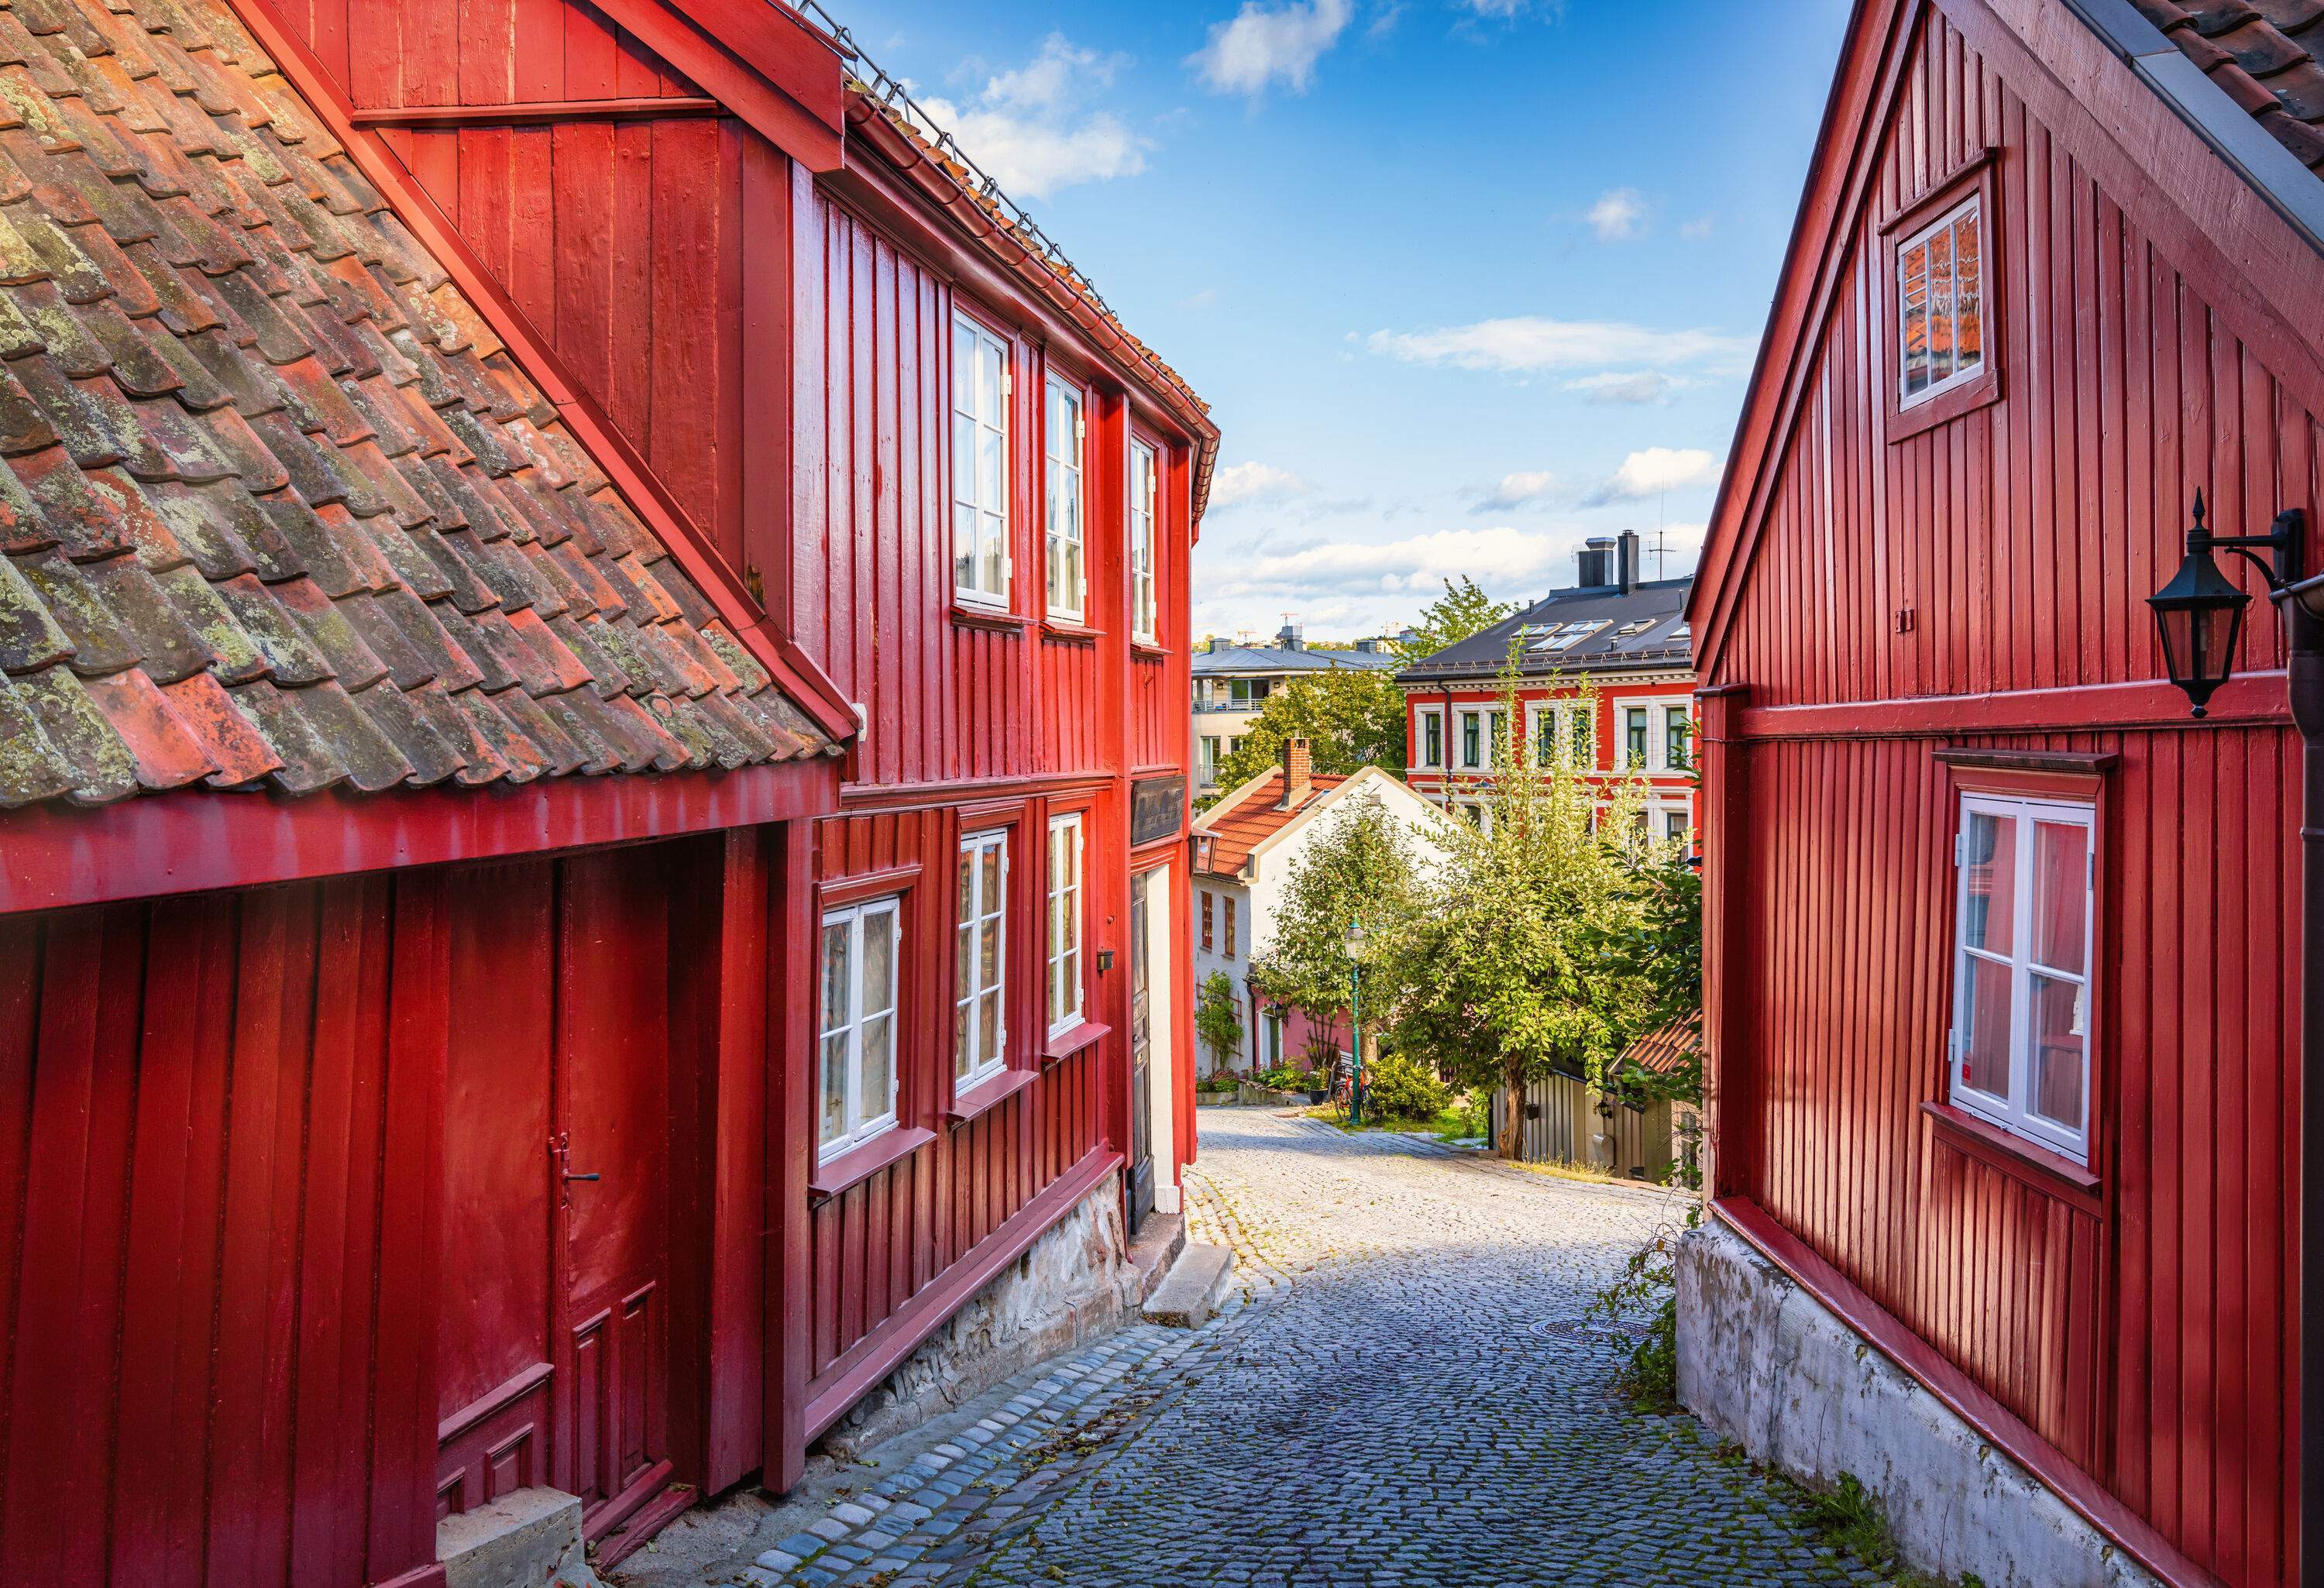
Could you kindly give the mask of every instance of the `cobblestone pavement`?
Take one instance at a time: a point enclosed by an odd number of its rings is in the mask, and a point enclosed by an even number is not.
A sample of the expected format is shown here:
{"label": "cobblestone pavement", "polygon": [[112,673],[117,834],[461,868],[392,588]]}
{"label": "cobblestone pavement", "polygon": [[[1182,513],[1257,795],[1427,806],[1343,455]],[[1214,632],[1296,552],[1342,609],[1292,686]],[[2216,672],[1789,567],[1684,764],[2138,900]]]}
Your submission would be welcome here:
{"label": "cobblestone pavement", "polygon": [[1657,1193],[1570,1182],[1459,1157],[1413,1138],[1359,1137],[1253,1110],[1204,1110],[1199,1165],[1188,1172],[1190,1236],[1233,1247],[1236,1292],[1221,1316],[1198,1333],[1138,1325],[1047,1368],[973,1427],[845,1500],[732,1578],[752,1588],[925,1584],[1096,1588],[1382,1588],[1441,1584],[1633,1588],[1867,1583],[1879,1580],[1814,1542],[1783,1494],[1720,1453],[1691,1419],[1639,1415],[1609,1388],[1626,1343],[1582,1322],[1588,1301],[1625,1257],[1677,1210]]}

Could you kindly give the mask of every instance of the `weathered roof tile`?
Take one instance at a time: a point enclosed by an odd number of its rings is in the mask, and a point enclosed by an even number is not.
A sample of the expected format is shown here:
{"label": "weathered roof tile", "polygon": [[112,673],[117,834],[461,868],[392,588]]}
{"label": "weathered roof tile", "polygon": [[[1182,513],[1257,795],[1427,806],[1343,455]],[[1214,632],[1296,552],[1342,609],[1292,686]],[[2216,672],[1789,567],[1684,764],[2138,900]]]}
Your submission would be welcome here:
{"label": "weathered roof tile", "polygon": [[22,0],[0,7],[0,807],[61,798],[88,804],[199,781],[236,788],[265,779],[284,791],[703,767],[834,752],[610,484],[530,376],[217,0]]}

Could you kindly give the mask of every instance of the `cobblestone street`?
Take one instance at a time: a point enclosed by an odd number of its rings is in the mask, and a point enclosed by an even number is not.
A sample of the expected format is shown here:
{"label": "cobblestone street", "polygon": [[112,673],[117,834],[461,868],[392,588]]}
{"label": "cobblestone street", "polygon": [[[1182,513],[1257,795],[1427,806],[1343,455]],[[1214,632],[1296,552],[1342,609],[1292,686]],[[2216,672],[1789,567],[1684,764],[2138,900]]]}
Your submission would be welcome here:
{"label": "cobblestone street", "polygon": [[1188,1170],[1190,1238],[1232,1246],[1235,1291],[1221,1316],[1195,1334],[1140,1325],[1049,1366],[964,1434],[875,1481],[731,1579],[758,1588],[777,1584],[1209,1585],[1562,1584],[1573,1588],[1874,1583],[1810,1537],[1789,1502],[1685,1418],[1640,1416],[1609,1389],[1626,1343],[1583,1325],[1584,1307],[1622,1259],[1678,1209],[1655,1193],[1563,1180],[1463,1159],[1402,1137],[1358,1137],[1253,1110],[1204,1110],[1199,1165]]}

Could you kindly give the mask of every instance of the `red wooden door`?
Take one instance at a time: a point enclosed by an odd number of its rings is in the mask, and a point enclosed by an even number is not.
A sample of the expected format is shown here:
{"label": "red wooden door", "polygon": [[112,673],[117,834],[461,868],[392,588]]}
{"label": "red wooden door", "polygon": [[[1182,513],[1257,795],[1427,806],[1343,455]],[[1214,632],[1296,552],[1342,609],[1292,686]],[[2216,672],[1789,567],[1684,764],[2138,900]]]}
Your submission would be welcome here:
{"label": "red wooden door", "polygon": [[559,888],[557,1176],[563,1235],[560,1256],[567,1441],[567,1487],[585,1501],[585,1529],[594,1538],[619,1530],[669,1485],[669,859],[650,848],[576,858],[562,864]]}
{"label": "red wooden door", "polygon": [[543,1483],[579,1495],[586,1530],[611,1559],[667,1514],[653,1503],[670,1484],[669,1325],[670,1139],[669,918],[674,867],[667,849],[646,847],[463,872],[453,890],[452,1019],[446,1122],[446,1279],[438,1323],[438,1516],[480,1506],[513,1488]]}

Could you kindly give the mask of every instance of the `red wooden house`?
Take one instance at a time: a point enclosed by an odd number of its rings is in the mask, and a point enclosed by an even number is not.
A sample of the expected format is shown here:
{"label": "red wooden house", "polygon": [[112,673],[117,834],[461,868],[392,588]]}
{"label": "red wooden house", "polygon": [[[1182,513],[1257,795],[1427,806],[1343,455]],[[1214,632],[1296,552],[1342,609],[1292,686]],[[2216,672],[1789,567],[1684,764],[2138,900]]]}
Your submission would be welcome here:
{"label": "red wooden house", "polygon": [[[2315,6],[2108,0],[1864,0],[1857,6],[1691,608],[1702,677],[1714,1233],[1695,1242],[1683,1388],[1693,1404],[1824,1479],[1857,1460],[1925,1564],[1997,1580],[2271,1584],[2297,1581],[2299,1220],[2299,741],[2287,713],[2282,626],[2264,603],[2246,625],[2245,667],[2198,723],[2171,682],[2146,600],[2172,576],[2199,488],[2220,534],[2261,534],[2287,508],[2316,520],[2324,410],[2324,68]],[[1794,1411],[1779,1430],[1751,1409],[1788,1395]],[[1833,1324],[1867,1353],[1822,1350]]]}
{"label": "red wooden house", "polygon": [[703,1491],[796,1481],[807,1445],[1075,1208],[1168,1208],[1192,1139],[1185,914],[1186,561],[1217,438],[1200,404],[1066,265],[825,30],[761,0],[19,0],[0,13],[0,1579],[45,1584],[315,1585],[437,1582],[435,1524],[514,1487],[566,1489],[613,1556]]}

